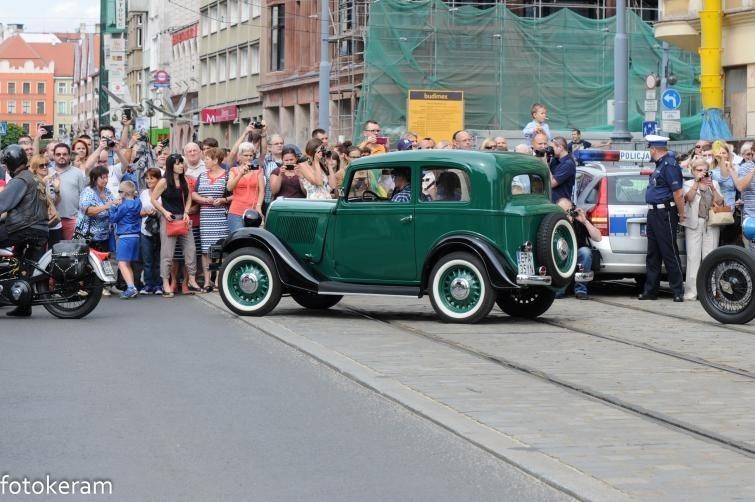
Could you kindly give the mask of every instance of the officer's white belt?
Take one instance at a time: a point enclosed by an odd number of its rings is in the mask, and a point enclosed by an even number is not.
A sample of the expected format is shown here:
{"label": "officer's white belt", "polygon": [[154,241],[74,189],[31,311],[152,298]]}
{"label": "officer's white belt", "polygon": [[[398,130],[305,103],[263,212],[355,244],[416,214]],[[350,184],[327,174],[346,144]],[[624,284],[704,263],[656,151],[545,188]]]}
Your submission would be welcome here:
{"label": "officer's white belt", "polygon": [[676,206],[675,202],[671,201],[673,202],[658,204],[649,204],[648,207],[650,209],[663,209]]}

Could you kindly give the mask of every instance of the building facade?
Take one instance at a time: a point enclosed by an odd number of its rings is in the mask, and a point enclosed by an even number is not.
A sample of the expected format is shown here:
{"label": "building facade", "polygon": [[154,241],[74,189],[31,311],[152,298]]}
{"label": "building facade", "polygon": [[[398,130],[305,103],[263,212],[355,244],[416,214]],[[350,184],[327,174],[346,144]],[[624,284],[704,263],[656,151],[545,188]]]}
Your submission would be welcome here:
{"label": "building facade", "polygon": [[[722,62],[724,78],[724,114],[728,117],[732,133],[735,138],[755,137],[755,55],[750,46],[755,39],[755,7],[750,0],[723,0],[722,47]],[[658,39],[690,51],[697,51],[701,44],[699,11],[703,8],[701,0],[660,0],[660,20],[655,26],[655,34]]]}
{"label": "building facade", "polygon": [[73,119],[72,124],[73,136],[84,134],[92,136],[97,132],[99,125],[99,78],[100,56],[100,38],[98,33],[82,33],[81,42],[75,47],[74,56],[73,99]]}
{"label": "building facade", "polygon": [[244,0],[202,0],[201,6],[199,46],[200,70],[200,82],[199,101],[201,105],[201,138],[213,137],[218,140],[221,146],[230,147],[252,120],[260,120],[263,116],[261,99],[258,88],[260,80],[261,59],[260,36],[262,32],[262,9],[259,2],[251,2]]}

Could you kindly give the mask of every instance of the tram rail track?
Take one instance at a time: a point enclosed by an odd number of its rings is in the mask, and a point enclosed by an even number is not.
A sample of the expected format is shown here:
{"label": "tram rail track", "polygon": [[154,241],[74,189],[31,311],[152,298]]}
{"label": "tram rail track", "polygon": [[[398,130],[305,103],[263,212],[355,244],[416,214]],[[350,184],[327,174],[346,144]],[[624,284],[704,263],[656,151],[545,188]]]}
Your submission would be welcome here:
{"label": "tram rail track", "polygon": [[[703,440],[709,441],[748,457],[755,458],[755,444],[731,438],[648,408],[568,380],[526,364],[430,333],[399,320],[383,319],[358,307],[342,305],[341,307],[357,316],[393,327],[406,333],[426,339],[472,356],[532,377],[610,406],[614,407],[669,428]],[[579,329],[561,322],[538,318],[539,322],[572,332],[623,344],[688,362],[693,364],[755,380],[755,372],[729,366],[680,352],[618,337]],[[626,306],[612,302],[604,302],[608,305],[622,307]],[[655,312],[637,308],[635,310],[661,315]],[[668,315],[685,319],[681,316]]]}

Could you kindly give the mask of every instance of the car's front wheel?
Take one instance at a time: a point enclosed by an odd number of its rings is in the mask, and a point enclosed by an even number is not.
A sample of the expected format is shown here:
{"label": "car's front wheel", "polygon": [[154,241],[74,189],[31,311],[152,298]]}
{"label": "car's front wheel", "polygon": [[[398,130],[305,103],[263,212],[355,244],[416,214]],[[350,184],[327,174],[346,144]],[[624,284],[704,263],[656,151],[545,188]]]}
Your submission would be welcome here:
{"label": "car's front wheel", "polygon": [[500,309],[505,313],[511,316],[529,318],[535,318],[546,312],[555,300],[555,292],[547,288],[541,287],[529,287],[517,290],[505,291],[500,291],[498,295],[497,302]]}
{"label": "car's front wheel", "polygon": [[743,248],[727,244],[710,252],[702,262],[698,271],[696,284],[698,299],[706,312],[719,322],[733,324],[744,324],[755,318],[755,260],[749,252]]}
{"label": "car's front wheel", "polygon": [[280,300],[281,296],[281,283],[277,274],[277,270],[271,256],[267,252],[257,248],[240,248],[230,254],[224,261],[220,271],[220,296],[227,307],[236,314],[250,316],[262,316],[273,310]]}
{"label": "car's front wheel", "polygon": [[444,256],[435,264],[430,275],[429,295],[433,308],[444,322],[457,323],[475,323],[487,316],[495,302],[495,294],[493,290],[484,264],[472,254],[464,252],[456,252]]}

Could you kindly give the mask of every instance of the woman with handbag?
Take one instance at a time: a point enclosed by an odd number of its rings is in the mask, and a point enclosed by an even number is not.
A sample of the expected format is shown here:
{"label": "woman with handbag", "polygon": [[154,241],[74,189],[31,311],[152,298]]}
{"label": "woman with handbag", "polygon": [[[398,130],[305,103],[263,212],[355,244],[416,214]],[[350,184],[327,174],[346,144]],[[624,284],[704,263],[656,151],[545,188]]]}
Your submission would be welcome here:
{"label": "woman with handbag", "polygon": [[684,183],[685,220],[679,224],[685,226],[686,262],[685,301],[697,299],[696,286],[696,277],[700,264],[705,257],[718,246],[720,227],[727,219],[726,214],[734,220],[730,209],[721,211],[725,202],[718,183],[712,179],[708,169],[708,163],[702,159],[696,159],[690,163],[689,168],[694,177]]}
{"label": "woman with handbag", "polygon": [[201,291],[196,281],[196,253],[193,235],[190,230],[190,220],[189,215],[192,205],[189,184],[185,175],[185,163],[182,154],[171,154],[166,161],[166,168],[164,177],[159,180],[152,192],[150,197],[152,205],[163,216],[160,231],[161,250],[160,255],[160,273],[163,283],[163,297],[171,299],[174,295],[170,280],[170,269],[176,243],[180,239],[184,254],[185,264],[188,270],[188,288],[191,293]]}
{"label": "woman with handbag", "polygon": [[146,188],[140,193],[142,223],[140,237],[140,248],[143,267],[143,275],[144,285],[140,291],[140,295],[156,294],[154,295],[163,295],[162,284],[160,278],[160,259],[159,255],[160,249],[160,214],[152,204],[151,197],[155,187],[162,177],[160,170],[154,166],[145,170],[144,181]]}

